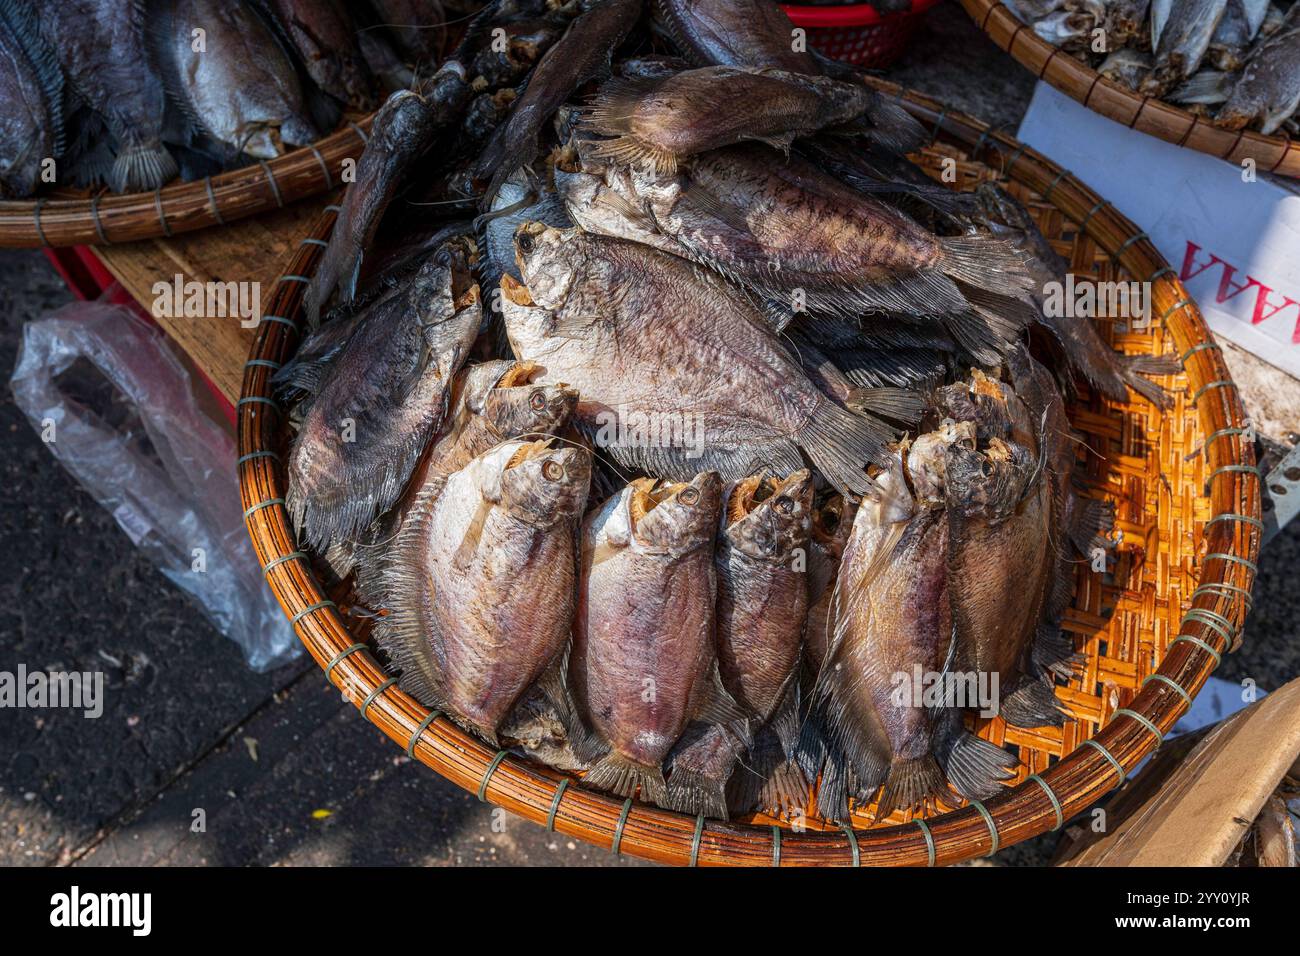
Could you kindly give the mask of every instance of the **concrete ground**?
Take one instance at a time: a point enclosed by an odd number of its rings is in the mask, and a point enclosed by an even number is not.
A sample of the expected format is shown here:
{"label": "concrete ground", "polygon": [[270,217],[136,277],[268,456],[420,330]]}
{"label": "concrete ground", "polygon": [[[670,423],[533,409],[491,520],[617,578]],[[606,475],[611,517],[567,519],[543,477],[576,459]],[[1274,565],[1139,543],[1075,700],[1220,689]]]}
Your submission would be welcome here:
{"label": "concrete ground", "polygon": [[[237,864],[625,865],[630,863],[498,812],[409,760],[326,685],[316,667],[303,661],[260,676],[246,669],[238,652],[140,555],[114,522],[55,462],[4,389],[0,389],[0,461],[6,492],[0,500],[0,552],[8,561],[0,582],[0,670],[105,670],[108,678],[104,714],[94,721],[64,710],[0,710],[0,865]],[[972,28],[958,7],[939,7],[895,78],[996,123],[1015,123],[1028,101],[1032,79]],[[1270,690],[1300,672],[1300,597],[1289,575],[1300,563],[1299,522],[1270,545],[1263,558],[1244,650],[1227,660],[1218,675],[1233,681],[1248,677]],[[23,323],[68,302],[68,294],[39,252],[3,252],[0,263],[0,372],[11,370]],[[1056,839],[1047,837],[1004,850],[989,863],[1011,865],[1044,864]]]}

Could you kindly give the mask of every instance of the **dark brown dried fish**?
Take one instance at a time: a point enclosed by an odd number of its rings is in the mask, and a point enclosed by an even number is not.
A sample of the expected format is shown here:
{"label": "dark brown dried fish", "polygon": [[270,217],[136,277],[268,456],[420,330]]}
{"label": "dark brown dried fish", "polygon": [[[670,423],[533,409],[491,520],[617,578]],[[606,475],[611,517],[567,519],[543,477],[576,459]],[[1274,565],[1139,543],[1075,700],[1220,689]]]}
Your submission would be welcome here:
{"label": "dark brown dried fish", "polygon": [[309,77],[324,91],[354,110],[372,111],[378,103],[379,89],[359,46],[357,27],[346,7],[338,0],[261,0],[267,3],[299,55]]}
{"label": "dark brown dried fish", "polygon": [[46,160],[60,158],[64,150],[63,79],[56,55],[39,34],[34,11],[24,2],[0,0],[0,196],[24,199],[33,194],[41,183],[42,165]]}
{"label": "dark brown dried fish", "polygon": [[879,96],[867,88],[822,77],[782,71],[713,65],[661,77],[620,77],[603,84],[581,126],[588,132],[607,137],[593,145],[592,154],[671,175],[687,157],[744,141],[758,140],[786,150],[796,138],[825,128],[845,125],[867,114],[876,104]]}
{"label": "dark brown dried fish", "polygon": [[478,289],[469,275],[465,245],[450,243],[434,254],[406,285],[374,304],[322,375],[305,414],[286,466],[289,480],[286,505],[305,542],[318,550],[355,535],[397,500],[428,441],[435,435],[446,410],[446,392],[472,344],[481,322]]}
{"label": "dark brown dried fish", "polygon": [[497,731],[518,701],[560,654],[568,640],[573,619],[579,519],[587,497],[591,460],[584,450],[541,442],[510,441],[493,448],[450,476],[431,476],[423,486],[385,564],[381,597],[387,613],[377,620],[375,636],[401,674],[401,687],[427,706],[436,707],[490,743],[497,744]]}
{"label": "dark brown dried fish", "polygon": [[793,25],[778,5],[760,0],[654,0],[652,7],[656,24],[662,27],[677,48],[690,58],[696,66],[721,65],[776,69],[805,74],[819,74],[823,71],[815,57],[797,43]]}
{"label": "dark brown dried fish", "polygon": [[[873,487],[863,467],[882,456],[893,431],[877,419],[848,411],[817,389],[769,328],[761,314],[722,281],[683,260],[637,244],[528,223],[515,236],[525,288],[508,275],[502,277],[504,317],[514,354],[544,368],[537,382],[567,382],[581,393],[577,416],[590,430],[604,429],[595,439],[623,464],[663,476],[683,478],[704,466],[735,482],[765,467],[785,474],[803,468],[802,448],[835,487],[859,496]],[[619,426],[633,413],[658,427],[653,436]]]}
{"label": "dark brown dried fish", "polygon": [[891,206],[852,189],[799,158],[784,159],[763,146],[739,146],[698,156],[674,176],[581,160],[581,172],[556,171],[556,182],[574,219],[584,230],[629,238],[702,262],[767,298],[789,304],[797,311],[889,311],[911,317],[938,316],[958,340],[986,360],[997,361],[997,349],[1017,335],[1032,312],[1022,307],[993,311],[980,305],[980,296],[963,290],[960,283],[1007,297],[1026,296],[1034,285],[1023,254],[1003,240],[983,233],[947,238],[934,235]]}
{"label": "dark brown dried fish", "polygon": [[163,89],[146,53],[144,4],[111,0],[63,0],[37,4],[41,34],[58,58],[71,93],[103,121],[112,137],[115,157],[106,181],[116,192],[152,190],[172,179],[179,171],[175,161],[162,143],[165,103]]}

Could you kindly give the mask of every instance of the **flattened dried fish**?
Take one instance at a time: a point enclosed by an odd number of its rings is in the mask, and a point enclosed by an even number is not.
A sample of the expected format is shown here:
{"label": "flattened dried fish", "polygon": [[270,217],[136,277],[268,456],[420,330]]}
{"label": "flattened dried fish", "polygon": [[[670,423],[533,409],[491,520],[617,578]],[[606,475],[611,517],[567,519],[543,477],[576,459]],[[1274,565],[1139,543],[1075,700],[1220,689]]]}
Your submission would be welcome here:
{"label": "flattened dried fish", "polygon": [[713,638],[716,582],[712,546],[719,516],[721,484],[716,474],[704,471],[688,483],[660,484],[651,479],[638,479],[584,521],[576,616],[567,685],[585,728],[592,733],[581,749],[603,753],[583,783],[629,797],[639,788],[642,798],[664,805],[669,797],[663,774],[663,760],[692,721],[735,725],[743,737],[743,718],[719,680]]}
{"label": "flattened dried fish", "polygon": [[62,156],[64,150],[63,79],[56,56],[39,34],[34,13],[24,0],[0,0],[0,195],[22,199],[33,194],[41,182],[42,162]]}
{"label": "flattened dried fish", "polygon": [[287,463],[289,482],[286,503],[297,529],[310,546],[320,549],[355,535],[396,501],[424,448],[444,419],[447,387],[469,351],[481,321],[478,290],[469,276],[465,248],[450,244],[431,257],[406,286],[376,303],[332,361],[307,409]]}
{"label": "flattened dried fish", "polygon": [[696,66],[719,65],[778,69],[797,73],[818,74],[822,72],[819,62],[805,49],[797,49],[792,23],[778,5],[759,0],[654,0],[652,7],[656,24],[663,28],[678,49],[683,51]]}
{"label": "flattened dried fish", "polygon": [[1226,102],[1215,117],[1215,123],[1230,129],[1239,129],[1247,125],[1256,125],[1263,134],[1273,134],[1300,106],[1300,5],[1293,5],[1289,11],[1282,27],[1259,47],[1252,55]]}
{"label": "flattened dried fish", "polygon": [[1142,86],[1142,93],[1157,96],[1162,95],[1198,70],[1227,7],[1228,0],[1153,0],[1151,16],[1152,24],[1152,48],[1155,53],[1155,68]]}
{"label": "flattened dried fish", "polygon": [[357,27],[345,6],[337,0],[260,0],[268,5],[300,56],[307,74],[321,89],[352,109],[370,111],[377,106],[379,90],[359,46]]}
{"label": "flattened dried fish", "polygon": [[658,77],[619,77],[602,85],[581,127],[604,138],[592,146],[592,154],[635,166],[640,166],[671,175],[685,158],[747,140],[758,140],[786,150],[796,138],[829,127],[842,126],[869,114],[881,98],[869,88],[826,78],[777,70],[714,66]]}
{"label": "flattened dried fish", "polygon": [[975,312],[958,282],[1010,296],[1026,295],[1033,285],[1021,254],[1000,239],[981,234],[944,238],[932,234],[889,205],[859,193],[799,158],[784,160],[761,146],[738,146],[696,157],[676,176],[583,163],[588,172],[556,174],[556,182],[569,207],[570,216],[588,231],[631,238],[697,260],[766,297],[789,303],[797,291],[808,311],[888,311],[910,316],[942,316],[962,343],[1007,341],[1020,330],[1015,313]]}
{"label": "flattened dried fish", "polygon": [[517,702],[561,653],[570,633],[574,611],[579,522],[588,491],[590,460],[585,450],[543,442],[508,441],[481,455],[450,476],[430,476],[420,492],[383,571],[383,602],[388,612],[376,624],[376,638],[401,673],[401,687],[428,706],[438,708],[494,746],[498,730]]}
{"label": "flattened dried fish", "polygon": [[[668,477],[686,478],[703,464],[735,482],[764,467],[783,473],[805,467],[798,449],[803,449],[831,483],[848,494],[865,494],[872,486],[864,465],[881,457],[893,431],[877,419],[847,411],[816,388],[753,306],[717,278],[684,261],[637,244],[529,223],[521,227],[515,239],[526,289],[507,275],[502,278],[504,318],[514,353],[543,367],[537,382],[566,382],[580,391],[577,417],[592,430],[607,426],[596,440],[622,463]],[[608,426],[631,413],[654,417],[671,427],[654,442]]]}
{"label": "flattened dried fish", "polygon": [[[154,0],[150,10],[150,51],[169,96],[179,107],[195,131],[232,151],[261,159],[276,158],[290,146],[309,145],[322,135],[311,119],[305,93],[294,62],[270,28],[248,3],[213,0]],[[196,50],[195,29],[203,30],[204,43]]]}
{"label": "flattened dried fish", "polygon": [[[760,805],[777,809],[807,790],[798,770],[786,764],[787,755],[794,753],[799,731],[797,692],[802,640],[808,597],[807,566],[811,524],[813,482],[811,472],[802,470],[784,479],[755,476],[734,485],[726,496],[715,561],[717,573],[716,642],[722,684],[744,713],[755,739],[744,767],[737,769],[736,804],[746,811]],[[725,789],[735,761],[715,758],[714,752],[725,753],[724,744],[706,737],[673,757],[668,801],[681,810],[726,818]],[[711,733],[734,739],[721,727]]]}
{"label": "flattened dried fish", "polygon": [[115,158],[106,181],[115,192],[150,190],[162,185],[177,175],[177,164],[162,142],[165,103],[162,86],[146,55],[143,4],[111,0],[62,0],[37,5],[41,35],[58,58],[71,93],[102,120],[112,137]]}

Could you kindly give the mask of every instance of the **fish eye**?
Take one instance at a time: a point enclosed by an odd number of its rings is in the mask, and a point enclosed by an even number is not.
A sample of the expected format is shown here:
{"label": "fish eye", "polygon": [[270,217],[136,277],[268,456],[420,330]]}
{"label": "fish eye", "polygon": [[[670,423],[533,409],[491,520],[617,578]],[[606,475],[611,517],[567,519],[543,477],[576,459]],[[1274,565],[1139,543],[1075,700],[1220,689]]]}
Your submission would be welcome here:
{"label": "fish eye", "polygon": [[532,233],[521,233],[516,238],[516,243],[519,251],[525,254],[531,253],[534,249],[535,245]]}
{"label": "fish eye", "polygon": [[538,389],[532,392],[529,397],[529,406],[536,411],[541,411],[545,409],[547,404],[544,390]]}
{"label": "fish eye", "polygon": [[786,496],[780,496],[774,503],[773,507],[780,513],[784,515],[789,515],[793,513],[794,509],[794,504],[793,500]]}
{"label": "fish eye", "polygon": [[564,474],[564,468],[559,462],[553,459],[549,459],[543,463],[541,470],[543,476],[550,481],[557,481],[561,480]]}
{"label": "fish eye", "polygon": [[699,498],[699,493],[697,489],[693,487],[687,487],[678,494],[678,501],[683,504],[688,506],[692,506],[698,502]]}
{"label": "fish eye", "polygon": [[981,462],[981,474],[986,478],[992,477],[994,470],[993,465],[986,459]]}

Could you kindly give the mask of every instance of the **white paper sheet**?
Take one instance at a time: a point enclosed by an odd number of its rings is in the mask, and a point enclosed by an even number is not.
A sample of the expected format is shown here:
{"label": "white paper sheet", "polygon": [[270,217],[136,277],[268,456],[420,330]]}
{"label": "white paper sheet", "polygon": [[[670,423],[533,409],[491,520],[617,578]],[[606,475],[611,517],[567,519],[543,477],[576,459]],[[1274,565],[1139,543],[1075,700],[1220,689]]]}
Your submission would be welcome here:
{"label": "white paper sheet", "polygon": [[1255,182],[1243,182],[1243,168],[1189,149],[1177,147],[1102,117],[1044,83],[1039,83],[1019,132],[1020,139],[1069,170],[1149,234],[1196,301],[1212,330],[1293,376],[1300,377],[1300,195],[1259,174]]}

